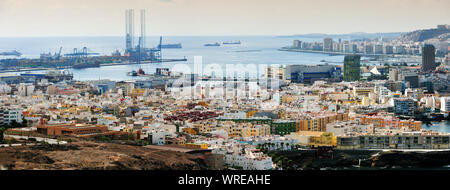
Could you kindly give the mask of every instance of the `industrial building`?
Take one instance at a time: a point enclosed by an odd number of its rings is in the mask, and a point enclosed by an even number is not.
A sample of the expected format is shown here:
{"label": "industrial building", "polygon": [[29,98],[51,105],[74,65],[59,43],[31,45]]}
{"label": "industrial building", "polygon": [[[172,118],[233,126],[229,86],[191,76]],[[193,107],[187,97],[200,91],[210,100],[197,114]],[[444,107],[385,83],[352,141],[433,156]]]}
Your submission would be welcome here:
{"label": "industrial building", "polygon": [[140,35],[137,45],[135,45],[135,41],[134,10],[132,9],[127,9],[125,15],[125,19],[126,23],[125,27],[126,29],[125,44],[126,45],[125,56],[129,57],[129,62],[135,62],[139,64],[142,61],[162,61],[161,53],[161,49],[162,37],[160,39],[160,43],[158,48],[146,48],[146,10],[140,10]]}
{"label": "industrial building", "polygon": [[[317,65],[313,66],[307,65],[287,65],[284,69],[284,80],[297,83],[312,83],[315,81],[320,80],[341,81],[341,67],[334,65]],[[273,76],[278,74],[268,74],[269,76]]]}

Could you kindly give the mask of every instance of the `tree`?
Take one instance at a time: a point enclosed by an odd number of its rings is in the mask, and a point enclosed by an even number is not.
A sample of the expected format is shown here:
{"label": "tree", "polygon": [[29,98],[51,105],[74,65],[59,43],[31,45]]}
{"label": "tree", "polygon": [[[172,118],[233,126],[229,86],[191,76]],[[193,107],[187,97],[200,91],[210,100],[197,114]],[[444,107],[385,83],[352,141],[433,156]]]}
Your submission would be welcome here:
{"label": "tree", "polygon": [[27,126],[28,122],[24,117],[22,120],[22,127],[27,127],[28,125]]}
{"label": "tree", "polygon": [[4,142],[3,141],[4,136],[3,138],[3,132],[7,129],[3,127],[0,127],[0,143]]}

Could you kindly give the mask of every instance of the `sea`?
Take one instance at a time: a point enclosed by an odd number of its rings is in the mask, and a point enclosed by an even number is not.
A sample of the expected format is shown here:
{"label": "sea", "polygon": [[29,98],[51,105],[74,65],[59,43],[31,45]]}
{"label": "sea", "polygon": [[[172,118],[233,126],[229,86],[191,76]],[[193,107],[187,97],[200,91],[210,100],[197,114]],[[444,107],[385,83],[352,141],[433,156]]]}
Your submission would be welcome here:
{"label": "sea", "polygon": [[[179,72],[179,65],[185,64],[191,67],[194,63],[194,57],[201,56],[202,65],[205,67],[211,64],[217,64],[225,67],[226,65],[253,64],[261,67],[277,65],[302,64],[309,65],[323,64],[327,62],[330,64],[342,64],[344,56],[331,56],[322,54],[279,51],[281,47],[292,45],[294,39],[308,42],[321,41],[321,38],[302,38],[270,36],[171,36],[167,37],[163,37],[163,44],[182,43],[182,49],[162,49],[162,59],[179,59],[186,58],[187,62],[169,62],[161,63],[121,65],[81,69],[68,69],[74,75],[74,79],[83,81],[88,80],[108,79],[116,81],[127,80],[133,80],[137,77],[126,76],[128,72],[141,68],[147,73],[154,73],[157,68],[168,68]],[[110,55],[117,50],[122,53],[125,51],[125,37],[29,37],[27,38],[0,38],[0,52],[16,50],[22,53],[22,58],[39,58],[41,53],[56,53],[62,46],[62,54],[72,53],[74,48],[81,49],[87,46],[88,52],[95,53],[100,53],[100,55]],[[149,48],[156,47],[159,43],[159,36],[151,36],[147,37],[145,46]],[[229,41],[240,41],[241,45],[222,45],[218,47],[204,46],[207,43],[220,43]],[[39,73],[44,71],[35,71]]]}
{"label": "sea", "polygon": [[[138,78],[126,75],[128,72],[141,68],[147,73],[154,73],[157,68],[168,68],[174,71],[181,72],[185,72],[183,65],[187,65],[192,68],[194,64],[194,57],[200,56],[203,67],[212,64],[220,65],[225,68],[228,65],[244,65],[253,64],[260,67],[279,65],[301,64],[305,65],[330,64],[342,65],[344,55],[336,55],[332,56],[325,54],[279,51],[279,48],[292,45],[293,40],[299,40],[307,42],[317,42],[322,41],[322,38],[303,38],[284,36],[168,36],[163,38],[163,44],[182,43],[182,49],[162,49],[162,55],[163,59],[179,59],[186,58],[187,62],[171,62],[159,63],[104,66],[97,68],[75,69],[68,69],[73,75],[75,80],[85,81],[90,80],[108,79],[113,81],[134,80]],[[16,50],[22,53],[22,58],[39,58],[41,53],[56,53],[62,46],[62,54],[72,53],[76,47],[79,50],[86,46],[89,53],[98,53],[101,55],[110,55],[117,50],[122,53],[125,51],[125,37],[120,36],[106,37],[26,37],[0,38],[0,52]],[[422,128],[441,132],[450,133],[450,121],[444,121],[442,122],[434,122],[430,125],[423,124]],[[159,44],[160,36],[150,36],[146,38],[145,47],[151,48],[155,47]],[[241,41],[240,45],[223,45],[222,42],[228,42],[230,41]],[[212,46],[207,47],[203,44],[217,42],[222,44],[218,47]],[[32,73],[42,73],[47,71],[32,71]],[[0,55],[0,59],[9,58]]]}

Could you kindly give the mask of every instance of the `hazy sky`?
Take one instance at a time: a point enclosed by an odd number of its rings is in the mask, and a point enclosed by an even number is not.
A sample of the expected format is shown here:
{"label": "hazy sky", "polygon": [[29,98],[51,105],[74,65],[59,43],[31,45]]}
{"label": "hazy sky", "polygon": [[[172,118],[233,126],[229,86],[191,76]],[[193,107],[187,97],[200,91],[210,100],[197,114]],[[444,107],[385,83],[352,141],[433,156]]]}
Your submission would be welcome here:
{"label": "hazy sky", "polygon": [[[365,32],[403,32],[434,27],[438,24],[450,24],[450,0],[0,0],[0,37],[17,36],[114,36],[124,35],[125,30],[125,8],[147,9],[147,33],[152,36],[165,35],[284,35],[314,33],[338,33]],[[138,31],[139,10],[135,10],[136,31]]]}

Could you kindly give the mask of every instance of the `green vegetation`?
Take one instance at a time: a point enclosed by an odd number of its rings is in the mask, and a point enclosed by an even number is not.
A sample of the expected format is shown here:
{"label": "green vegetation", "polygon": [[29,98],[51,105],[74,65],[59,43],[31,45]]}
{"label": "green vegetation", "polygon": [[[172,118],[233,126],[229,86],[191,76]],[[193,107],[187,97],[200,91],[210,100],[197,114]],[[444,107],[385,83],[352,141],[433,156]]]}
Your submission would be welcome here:
{"label": "green vegetation", "polygon": [[100,135],[98,135],[94,137],[95,140],[103,142],[111,142],[112,141],[111,138],[110,138],[106,136]]}
{"label": "green vegetation", "polygon": [[24,119],[23,118],[22,123],[19,123],[14,120],[9,124],[6,124],[0,125],[0,128],[6,128],[4,129],[15,128],[20,128],[27,127],[27,121],[28,120]]}
{"label": "green vegetation", "polygon": [[292,160],[283,155],[279,155],[274,152],[271,152],[268,154],[271,158],[272,156],[272,162],[276,164],[276,168],[274,169],[290,170],[294,169],[290,166],[292,166]]}
{"label": "green vegetation", "polygon": [[389,78],[385,75],[372,75],[368,77],[367,80],[367,81],[378,80],[386,80]]}
{"label": "green vegetation", "polygon": [[3,133],[6,129],[7,128],[1,127],[0,128],[0,143],[3,143],[4,137]]}

